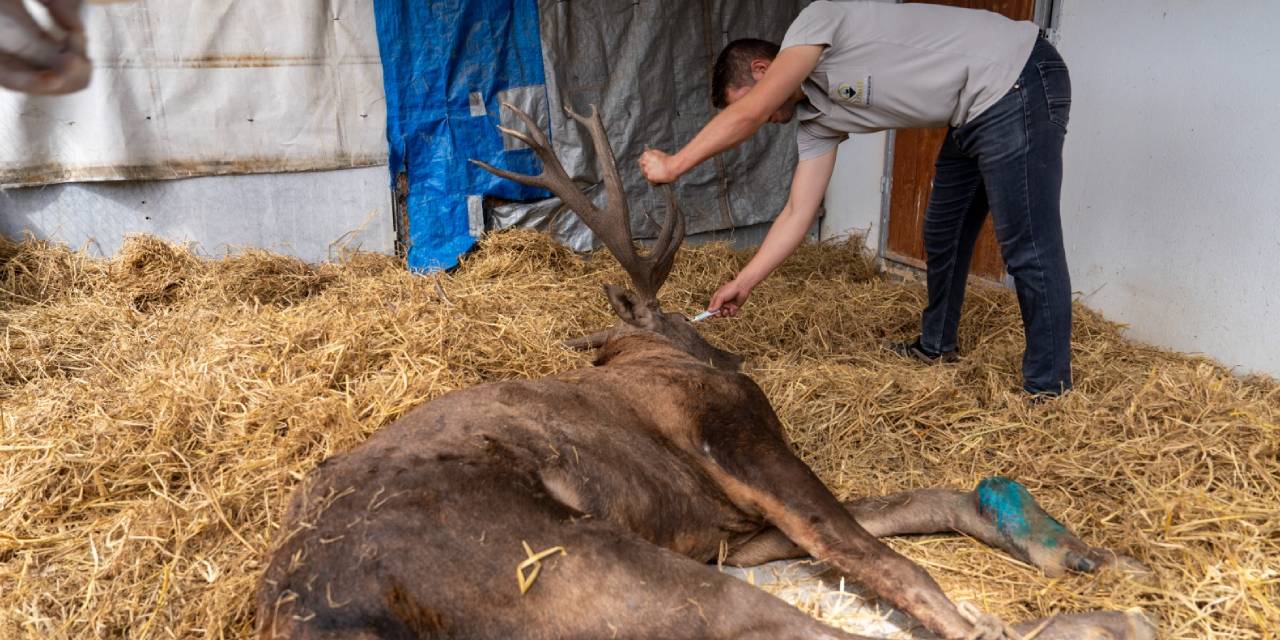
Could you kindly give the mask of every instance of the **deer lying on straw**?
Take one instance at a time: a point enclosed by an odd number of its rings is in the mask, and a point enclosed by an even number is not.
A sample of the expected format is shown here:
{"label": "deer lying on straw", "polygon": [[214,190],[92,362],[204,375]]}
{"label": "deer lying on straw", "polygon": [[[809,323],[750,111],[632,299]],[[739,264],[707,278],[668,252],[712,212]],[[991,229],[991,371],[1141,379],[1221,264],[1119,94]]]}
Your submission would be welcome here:
{"label": "deer lying on straw", "polygon": [[726,549],[725,563],[747,565],[809,555],[831,564],[945,639],[995,640],[1032,632],[1038,640],[1093,638],[1150,639],[1155,632],[1140,616],[1116,612],[1075,613],[1011,626],[955,606],[923,569],[876,540],[881,536],[958,530],[1050,572],[1089,571],[1115,560],[1113,554],[1087,546],[1042,510],[1020,484],[990,477],[972,492],[929,489],[842,504],[790,450],[769,400],[751,379],[738,371],[740,359],[707,343],[682,315],[662,312],[656,298],[684,236],[685,221],[669,189],[665,223],[653,251],[638,254],[629,229],[627,202],[603,125],[594,108],[590,117],[568,114],[589,129],[603,172],[609,205],[602,211],[574,186],[533,120],[517,111],[530,133],[502,130],[532,146],[545,165],[539,176],[519,175],[481,164],[496,175],[552,190],[587,223],[622,264],[636,289],[604,287],[619,323],[579,342],[598,349],[595,366],[543,379],[496,382],[450,393],[408,413],[353,450],[325,460],[293,498],[257,599],[261,638],[829,638],[857,638],[819,622],[779,599],[707,565]]}

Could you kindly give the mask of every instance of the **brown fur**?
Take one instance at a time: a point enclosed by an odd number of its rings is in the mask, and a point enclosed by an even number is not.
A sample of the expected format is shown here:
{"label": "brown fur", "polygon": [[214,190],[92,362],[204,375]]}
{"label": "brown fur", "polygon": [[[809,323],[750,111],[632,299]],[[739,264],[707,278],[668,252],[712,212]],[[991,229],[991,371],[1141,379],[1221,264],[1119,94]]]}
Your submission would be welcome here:
{"label": "brown fur", "polygon": [[[1003,626],[989,618],[966,620],[924,570],[879,542],[791,451],[765,394],[738,369],[741,359],[707,344],[684,317],[661,312],[656,297],[684,235],[684,220],[669,187],[667,218],[653,250],[640,256],[633,245],[622,186],[599,115],[593,106],[591,117],[565,112],[590,130],[611,204],[602,212],[573,185],[534,119],[514,109],[527,131],[503,130],[530,145],[543,161],[542,175],[527,176],[476,163],[497,175],[551,189],[586,222],[623,265],[640,294],[611,285],[604,287],[620,323],[575,343],[599,348],[595,366],[544,379],[500,382],[454,392],[413,410],[357,448],[323,462],[293,499],[259,591],[258,614],[261,638],[760,638],[850,638],[757,589],[706,566],[720,552],[761,561],[803,551],[836,566],[947,639],[997,640],[1006,636]],[[874,518],[882,536],[896,529],[953,528],[973,518],[974,500],[945,497],[919,510],[908,500],[883,505]],[[1103,613],[1055,621],[1055,640],[1120,629],[1115,638],[1141,640],[1124,615]],[[516,573],[529,554],[558,549],[540,561],[536,582],[522,595]],[[991,541],[1016,553],[1053,563],[1057,558],[994,536]]]}
{"label": "brown fur", "polygon": [[[540,380],[499,382],[454,392],[416,409],[354,449],[323,462],[292,501],[280,541],[264,577],[258,603],[261,637],[319,638],[356,636],[394,638],[764,637],[851,637],[802,622],[810,619],[794,609],[782,614],[770,597],[704,566],[724,547],[731,555],[779,530],[802,549],[832,562],[933,627],[949,632],[954,609],[922,570],[886,548],[863,529],[789,450],[765,395],[745,374],[706,365],[655,332],[622,329],[599,353],[599,365]],[[514,570],[525,557],[522,541],[535,552],[561,545],[569,553],[547,557],[530,592],[520,596]],[[971,629],[961,618],[950,638]],[[798,548],[781,547],[772,556],[784,557]]]}

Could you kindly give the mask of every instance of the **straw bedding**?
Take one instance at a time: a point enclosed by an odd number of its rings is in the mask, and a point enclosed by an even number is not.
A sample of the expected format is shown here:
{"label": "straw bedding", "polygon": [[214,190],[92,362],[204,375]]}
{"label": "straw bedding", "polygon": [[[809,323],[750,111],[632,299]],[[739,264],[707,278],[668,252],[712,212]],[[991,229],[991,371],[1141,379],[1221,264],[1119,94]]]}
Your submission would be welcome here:
{"label": "straw bedding", "polygon": [[[557,343],[612,322],[599,284],[624,278],[612,258],[584,260],[533,233],[492,234],[452,275],[411,275],[391,258],[353,254],[339,264],[316,266],[256,251],[211,261],[149,237],[133,238],[119,257],[107,262],[36,241],[0,244],[0,638],[245,638],[253,629],[252,595],[285,502],[303,475],[326,456],[349,448],[409,409],[447,391],[491,380],[541,376],[587,364],[589,356],[565,351]],[[1017,390],[1022,337],[1015,302],[1007,291],[971,287],[962,332],[962,362],[927,369],[877,349],[884,339],[912,336],[924,293],[919,284],[886,280],[850,245],[806,246],[756,292],[740,318],[705,323],[711,341],[749,357],[749,372],[768,393],[800,454],[841,498],[930,486],[970,487],[987,474],[1015,476],[1089,542],[1127,552],[1152,569],[1145,577],[1113,571],[1053,579],[962,536],[897,539],[891,544],[928,568],[950,594],[1013,620],[1088,608],[1141,608],[1159,620],[1163,638],[1274,638],[1280,620],[1280,387],[1272,378],[1238,378],[1213,362],[1127,342],[1115,325],[1078,306],[1075,329],[1077,391],[1061,400],[1030,406]],[[666,307],[693,313],[748,256],[715,245],[684,249],[663,295]]]}

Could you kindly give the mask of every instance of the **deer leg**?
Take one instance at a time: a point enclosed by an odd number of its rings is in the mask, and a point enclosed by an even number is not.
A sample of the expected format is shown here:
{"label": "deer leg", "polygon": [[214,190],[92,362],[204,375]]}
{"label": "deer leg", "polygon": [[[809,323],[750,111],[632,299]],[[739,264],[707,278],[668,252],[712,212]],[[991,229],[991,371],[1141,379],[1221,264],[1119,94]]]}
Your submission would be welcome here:
{"label": "deer leg", "polygon": [[1061,575],[1067,571],[1092,572],[1117,562],[1121,557],[1110,550],[1088,546],[1065,526],[1046,512],[1020,483],[999,476],[983,479],[974,491],[924,490],[862,500],[848,505],[854,517],[876,535],[920,534],[952,531],[968,535],[1037,567],[1050,576]]}
{"label": "deer leg", "polygon": [[1155,640],[1157,636],[1155,626],[1141,614],[1136,612],[1122,612],[1097,611],[1072,614],[1063,614],[1039,620],[1025,622],[1014,625],[1015,632],[1039,640],[1115,639],[1122,640]]}
{"label": "deer leg", "polygon": [[[1057,576],[1068,570],[1092,572],[1120,561],[1135,562],[1106,549],[1090,547],[1043,510],[1029,493],[1019,483],[1003,478],[985,478],[973,492],[938,489],[924,489],[862,499],[845,503],[845,508],[867,532],[876,537],[953,532],[968,535],[1038,567],[1047,575]],[[725,560],[729,565],[750,566],[775,560],[804,557],[805,552],[778,530],[772,529],[762,533],[731,553]]]}
{"label": "deer leg", "polygon": [[886,546],[860,525],[803,462],[795,457],[782,439],[781,429],[766,402],[762,406],[744,408],[763,419],[755,424],[737,422],[730,416],[710,415],[700,425],[700,449],[706,469],[735,504],[746,511],[760,514],[810,555],[824,561],[864,585],[938,635],[949,640],[999,640],[1005,636],[1003,625],[991,617],[972,622],[965,617],[924,569]]}
{"label": "deer leg", "polygon": [[331,483],[316,486],[309,499],[296,497],[284,524],[285,535],[264,576],[258,602],[259,640],[319,640],[393,638],[508,638],[526,640],[558,640],[563,638],[865,640],[824,624],[778,598],[704,564],[658,546],[610,522],[587,517],[532,489],[518,474],[463,462],[409,465],[382,462],[377,469],[350,477],[354,467],[330,471]]}
{"label": "deer leg", "polygon": [[[770,640],[872,640],[862,636],[851,635],[824,624],[773,595],[697,561],[649,543],[602,521],[586,521],[565,527],[544,541],[563,544],[570,553],[546,558],[537,580],[519,604],[540,621],[538,627],[549,629],[548,638],[660,638]],[[517,630],[530,628],[516,618]],[[519,632],[506,637],[521,637]]]}
{"label": "deer leg", "polygon": [[[1001,640],[1016,632],[991,616],[963,614],[925,570],[881,543],[831,493],[783,441],[781,426],[765,401],[749,402],[739,410],[757,419],[744,423],[730,414],[711,414],[700,420],[697,447],[707,472],[743,511],[760,514],[809,555],[823,561],[866,586],[894,606],[915,618],[936,635],[949,640]],[[1064,628],[1059,638],[1112,637],[1122,640],[1144,640],[1151,637],[1149,625],[1134,623],[1131,616],[1116,612],[1098,612],[1075,618],[1054,618],[1037,623]],[[1005,517],[1011,524],[1013,515],[1032,516],[1029,497],[1021,487],[995,481],[979,488],[979,508],[998,521]],[[909,518],[873,518],[887,528],[936,528],[942,521],[928,509],[908,508],[904,514],[923,513],[916,522]],[[1052,528],[1051,524],[1031,522],[1027,525],[1035,535]],[[960,512],[957,501],[942,507],[939,513]],[[955,494],[937,493],[945,505]],[[1009,506],[1017,499],[1023,499],[1021,511]]]}
{"label": "deer leg", "polygon": [[[509,608],[511,628],[500,637],[553,638],[664,638],[758,640],[873,640],[863,636],[851,635],[824,624],[772,595],[694,560],[649,543],[604,521],[567,522],[529,542],[537,550],[554,542],[569,550],[568,555],[548,555],[534,585]],[[1036,640],[1079,640],[1083,638],[1114,638],[1118,640],[1155,640],[1154,632],[1138,615],[1115,612],[1093,612],[1024,623],[1013,628],[1024,635],[1039,630]],[[507,591],[511,587],[503,584],[514,577],[504,575],[492,592]],[[530,635],[529,628],[546,629],[545,635]]]}

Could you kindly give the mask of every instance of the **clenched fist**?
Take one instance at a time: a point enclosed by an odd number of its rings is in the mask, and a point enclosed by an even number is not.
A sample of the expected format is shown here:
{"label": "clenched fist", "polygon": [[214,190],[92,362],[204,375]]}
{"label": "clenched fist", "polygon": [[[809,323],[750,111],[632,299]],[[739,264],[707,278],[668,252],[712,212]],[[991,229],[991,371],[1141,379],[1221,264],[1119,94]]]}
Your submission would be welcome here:
{"label": "clenched fist", "polygon": [[680,176],[674,166],[674,157],[660,150],[648,149],[641,156],[639,160],[640,167],[647,181],[655,185],[667,184],[675,181]]}

